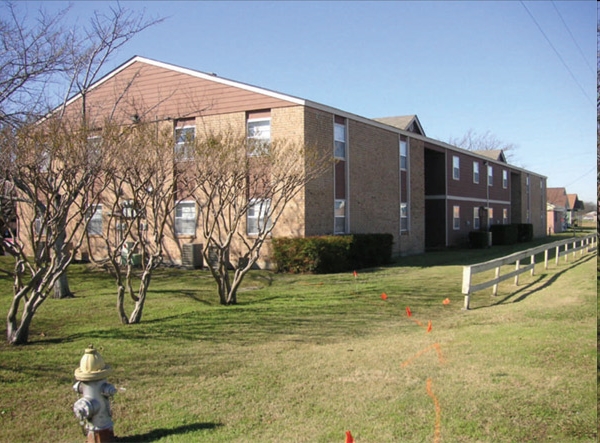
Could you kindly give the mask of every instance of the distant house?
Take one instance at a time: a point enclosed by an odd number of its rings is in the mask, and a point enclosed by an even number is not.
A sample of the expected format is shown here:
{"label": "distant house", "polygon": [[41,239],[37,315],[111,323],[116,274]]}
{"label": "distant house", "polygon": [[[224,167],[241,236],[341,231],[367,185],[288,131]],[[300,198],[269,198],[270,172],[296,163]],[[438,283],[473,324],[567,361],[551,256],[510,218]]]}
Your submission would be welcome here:
{"label": "distant house", "polygon": [[580,226],[582,221],[583,213],[585,208],[583,202],[579,200],[577,194],[566,194],[569,202],[569,209],[566,215],[566,222],[568,227],[575,226]]}
{"label": "distant house", "polygon": [[570,210],[569,200],[565,187],[561,187],[559,188],[547,188],[547,218],[548,234],[559,233],[564,231],[567,227],[567,215]]}
{"label": "distant house", "polygon": [[[338,235],[358,233],[388,233],[394,235],[393,254],[400,255],[421,253],[429,249],[467,244],[470,230],[487,230],[491,224],[531,223],[535,237],[546,236],[546,176],[508,164],[502,151],[471,152],[428,137],[416,115],[371,119],[315,102],[205,73],[136,56],[106,75],[91,87],[86,99],[90,114],[102,121],[101,116],[111,111],[129,123],[138,117],[140,104],[152,111],[152,118],[172,128],[175,149],[177,131],[184,131],[192,137],[200,136],[208,128],[232,127],[250,136],[260,129],[261,137],[286,138],[316,145],[336,159],[329,172],[306,187],[289,213],[273,232],[273,236],[291,236]],[[181,224],[173,223],[174,229],[168,236],[166,248],[174,262],[180,261],[184,244],[197,244],[202,237],[202,224],[196,222],[200,209],[191,201],[180,201],[175,216],[186,215],[186,231],[177,230]],[[240,228],[240,237],[251,236],[252,219]],[[271,266],[270,250],[267,244],[261,266]],[[66,106],[75,106],[82,97],[74,96]]]}

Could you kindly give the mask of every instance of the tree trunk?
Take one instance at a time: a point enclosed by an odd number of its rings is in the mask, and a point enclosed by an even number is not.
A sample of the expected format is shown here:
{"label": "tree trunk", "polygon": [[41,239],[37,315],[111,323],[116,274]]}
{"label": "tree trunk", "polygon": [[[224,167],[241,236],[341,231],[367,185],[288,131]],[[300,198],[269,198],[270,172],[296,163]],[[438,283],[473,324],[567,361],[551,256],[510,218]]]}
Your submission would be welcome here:
{"label": "tree trunk", "polygon": [[124,308],[124,303],[125,289],[124,285],[119,283],[118,285],[117,298],[117,308],[119,316],[120,319],[122,324],[129,324],[129,321]]}
{"label": "tree trunk", "polygon": [[14,298],[7,319],[7,343],[11,345],[24,345],[28,343],[29,330],[35,311],[32,306],[31,301],[25,304],[23,315],[22,313],[20,324],[17,325],[17,309],[13,309],[16,302],[17,304],[16,308],[18,308],[18,303]]}
{"label": "tree trunk", "polygon": [[129,324],[136,324],[141,322],[142,315],[147,292],[150,284],[151,276],[151,271],[147,270],[143,273],[141,280],[138,295],[138,299],[136,303],[133,311],[129,318]]}
{"label": "tree trunk", "polygon": [[65,272],[57,279],[54,285],[53,292],[53,298],[58,299],[71,298],[75,295],[70,291],[67,274]]}

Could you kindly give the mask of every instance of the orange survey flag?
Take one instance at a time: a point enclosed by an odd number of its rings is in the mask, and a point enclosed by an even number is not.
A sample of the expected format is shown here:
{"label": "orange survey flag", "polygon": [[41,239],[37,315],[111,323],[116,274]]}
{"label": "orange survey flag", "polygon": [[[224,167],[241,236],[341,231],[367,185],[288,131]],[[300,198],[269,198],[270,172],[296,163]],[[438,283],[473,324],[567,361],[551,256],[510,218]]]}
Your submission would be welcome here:
{"label": "orange survey flag", "polygon": [[432,328],[432,325],[431,320],[429,320],[427,330],[428,333],[431,332]]}
{"label": "orange survey flag", "polygon": [[412,313],[409,307],[406,307],[406,312],[408,317],[411,317],[412,315]]}
{"label": "orange survey flag", "polygon": [[354,443],[354,440],[352,436],[350,431],[346,431],[346,436],[345,443]]}
{"label": "orange survey flag", "polygon": [[387,295],[386,293],[382,293],[381,295],[381,299],[383,300],[387,300]]}
{"label": "orange survey flag", "polygon": [[450,304],[450,299],[448,298],[446,298],[443,302],[444,305],[446,305]]}
{"label": "orange survey flag", "polygon": [[356,270],[354,270],[353,273],[354,278],[357,278],[358,275]]}

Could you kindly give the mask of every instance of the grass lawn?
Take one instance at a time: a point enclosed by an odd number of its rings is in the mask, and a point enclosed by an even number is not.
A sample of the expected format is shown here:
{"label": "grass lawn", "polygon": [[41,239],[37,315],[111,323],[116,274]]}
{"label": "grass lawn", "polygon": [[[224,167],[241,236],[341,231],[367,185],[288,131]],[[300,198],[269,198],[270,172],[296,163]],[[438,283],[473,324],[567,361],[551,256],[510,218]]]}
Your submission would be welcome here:
{"label": "grass lawn", "polygon": [[[160,270],[153,281],[141,325],[122,326],[117,318],[115,289],[111,278],[82,265],[71,266],[69,283],[77,298],[66,300],[47,300],[33,320],[29,346],[13,347],[0,343],[0,442],[79,442],[85,440],[71,409],[77,397],[71,389],[73,374],[87,345],[92,342],[115,372],[107,379],[119,389],[113,400],[114,431],[121,441],[200,442],[342,442],[349,429],[357,442],[596,442],[597,430],[597,261],[594,253],[544,269],[538,264],[535,276],[522,275],[519,288],[506,281],[500,285],[498,296],[491,298],[491,288],[471,296],[471,311],[462,311],[462,264],[477,263],[512,251],[505,246],[479,251],[449,251],[404,258],[392,266],[346,274],[297,276],[254,271],[246,280],[237,307],[220,307],[214,283],[207,271]],[[11,281],[0,276],[0,312],[6,314],[11,297]],[[1,257],[0,268],[11,263]]]}

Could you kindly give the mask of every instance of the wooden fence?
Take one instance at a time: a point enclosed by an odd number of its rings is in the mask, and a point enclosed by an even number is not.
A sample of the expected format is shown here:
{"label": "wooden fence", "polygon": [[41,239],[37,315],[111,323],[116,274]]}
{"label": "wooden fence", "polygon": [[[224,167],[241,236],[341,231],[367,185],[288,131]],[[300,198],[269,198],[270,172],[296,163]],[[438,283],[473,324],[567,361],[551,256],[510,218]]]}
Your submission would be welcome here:
{"label": "wooden fence", "polygon": [[[562,240],[526,250],[493,260],[463,267],[462,292],[465,296],[463,310],[469,310],[470,294],[493,286],[493,295],[497,295],[498,283],[514,277],[514,284],[519,285],[519,275],[528,271],[533,275],[535,270],[535,256],[544,252],[544,269],[548,269],[549,251],[555,249],[555,262],[558,266],[561,257],[568,261],[570,254],[574,260],[579,252],[580,256],[587,252],[591,252],[597,250],[597,233],[586,236]],[[495,278],[472,285],[472,276],[495,268]],[[501,275],[502,266],[515,263],[515,270]],[[524,263],[528,258],[529,263]]]}

